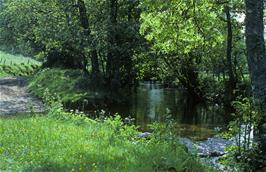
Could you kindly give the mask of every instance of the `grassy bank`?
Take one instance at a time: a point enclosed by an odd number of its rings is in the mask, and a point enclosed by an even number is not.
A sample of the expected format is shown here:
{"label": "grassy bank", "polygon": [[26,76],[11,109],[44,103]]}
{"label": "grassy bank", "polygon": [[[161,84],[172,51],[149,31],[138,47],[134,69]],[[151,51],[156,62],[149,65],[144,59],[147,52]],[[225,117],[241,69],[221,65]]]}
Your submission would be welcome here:
{"label": "grassy bank", "polygon": [[6,53],[2,51],[0,51],[0,64],[4,64],[8,65],[15,64],[23,64],[21,63],[28,64],[33,64],[40,65],[40,62],[37,61],[31,58],[20,55],[14,55]]}
{"label": "grassy bank", "polygon": [[43,69],[37,73],[29,79],[29,85],[28,87],[31,92],[36,96],[42,98],[45,92],[45,90],[49,90],[50,93],[59,95],[59,98],[60,96],[62,102],[75,102],[86,98],[90,96],[93,96],[93,93],[89,92],[88,88],[90,87],[89,78],[81,71],[83,70],[61,69]]}
{"label": "grassy bank", "polygon": [[157,171],[169,171],[173,170],[178,171],[201,172],[210,170],[200,164],[198,159],[189,155],[184,151],[183,147],[177,144],[171,144],[167,141],[155,136],[148,140],[137,138],[138,132],[134,126],[124,126],[119,117],[102,120],[93,120],[68,113],[63,112],[58,116],[46,116],[42,115],[38,116],[0,118],[0,171],[100,171],[98,172],[106,171],[110,172],[115,171],[123,172],[136,171],[150,172]]}
{"label": "grassy bank", "polygon": [[31,58],[22,56],[23,55],[14,55],[10,54],[0,51],[0,77],[9,76],[24,76],[32,74],[41,64],[41,63]]}

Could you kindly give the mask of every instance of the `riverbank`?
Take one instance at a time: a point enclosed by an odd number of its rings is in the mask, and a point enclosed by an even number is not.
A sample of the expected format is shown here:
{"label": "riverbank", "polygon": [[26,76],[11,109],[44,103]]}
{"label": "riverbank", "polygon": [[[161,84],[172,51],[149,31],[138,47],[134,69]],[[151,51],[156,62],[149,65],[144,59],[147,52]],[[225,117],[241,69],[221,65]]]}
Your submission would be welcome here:
{"label": "riverbank", "polygon": [[[44,107],[40,101],[27,92],[26,83],[26,79],[21,77],[8,77],[0,79],[0,136],[0,147],[0,171],[85,171],[167,171],[171,170],[178,171],[182,171],[186,170],[204,172],[206,168],[202,165],[199,159],[186,152],[183,147],[177,144],[175,150],[170,143],[156,138],[150,140],[142,139],[138,137],[139,132],[135,126],[127,126],[122,123],[122,119],[118,117],[114,118],[107,118],[103,120],[94,120],[81,116],[82,114],[67,113],[60,110],[50,112],[49,115],[28,113],[31,109],[40,112],[44,111]],[[206,167],[211,171],[213,169]],[[176,162],[183,162],[181,164]]]}
{"label": "riverbank", "polygon": [[200,160],[196,157],[191,155],[184,150],[182,146],[177,143],[173,144],[157,137],[152,137],[148,140],[137,137],[139,133],[134,126],[129,126],[123,125],[121,118],[117,117],[113,118],[107,118],[103,120],[92,120],[81,116],[81,114],[74,114],[63,112],[58,114],[42,115],[11,117],[0,117],[0,132],[1,136],[0,141],[1,145],[0,150],[0,171],[100,171],[145,171],[190,171],[199,172],[214,171],[214,170],[201,164]]}
{"label": "riverbank", "polygon": [[213,137],[202,141],[194,141],[190,139],[186,138],[180,138],[179,141],[181,144],[185,145],[189,153],[194,154],[201,158],[202,162],[211,166],[218,170],[227,171],[229,167],[224,166],[219,160],[225,155],[226,155],[226,149],[231,146],[235,146],[235,143],[231,140],[224,139],[220,137]]}
{"label": "riverbank", "polygon": [[111,95],[110,91],[104,85],[96,86],[84,72],[80,70],[53,68],[47,68],[41,70],[30,78],[28,84],[28,88],[31,93],[39,98],[43,98],[45,94],[49,93],[50,96],[58,96],[63,105],[67,109],[78,109],[87,113],[89,117],[108,116],[118,113],[125,118],[130,116],[135,119],[133,123],[142,128],[140,129],[147,132],[147,125],[154,123],[154,122],[165,123],[169,117],[174,120],[177,124],[175,132],[182,137],[188,137],[194,140],[201,140],[213,137],[216,133],[215,128],[222,128],[225,126],[224,119],[225,114],[222,106],[204,103],[200,104],[195,104],[192,99],[194,99],[185,94],[185,90],[178,88],[166,88],[159,83],[141,82],[137,86],[126,91],[121,91],[121,94]]}
{"label": "riverbank", "polygon": [[[44,108],[40,101],[27,92],[26,83],[26,79],[21,77],[8,77],[0,79],[0,105],[1,103],[0,114],[5,115],[0,118],[0,132],[1,136],[0,161],[3,162],[0,166],[0,170],[21,171],[35,170],[52,171],[63,171],[67,170],[84,171],[100,171],[104,170],[113,171],[117,170],[124,171],[165,171],[169,170],[180,171],[187,169],[194,171],[205,171],[206,168],[202,163],[199,158],[192,154],[192,152],[186,152],[183,146],[176,143],[176,148],[172,149],[172,144],[167,141],[155,137],[149,140],[138,138],[139,132],[134,126],[125,126],[122,122],[122,118],[110,118],[103,120],[92,120],[86,117],[81,117],[80,114],[67,113],[62,111],[58,114],[51,113],[48,115],[26,114],[33,109],[38,112],[42,112]],[[132,158],[127,159],[114,167],[113,161],[120,161],[124,156]],[[141,165],[143,157],[149,164]],[[86,149],[81,145],[86,145],[92,149]],[[98,146],[94,147],[94,145],[110,146],[103,148]],[[103,164],[102,155],[106,158]],[[104,153],[96,151],[104,149]],[[66,150],[62,147],[67,147],[72,148]],[[17,116],[15,114],[25,112]],[[125,142],[128,143],[125,145],[120,145]],[[176,162],[183,162],[181,165]],[[76,151],[80,155],[75,155]],[[80,142],[76,143],[77,140],[81,140]],[[206,167],[211,171],[213,169]],[[94,156],[90,157],[92,153]],[[12,116],[7,114],[13,114]],[[81,156],[80,158],[75,156]]]}

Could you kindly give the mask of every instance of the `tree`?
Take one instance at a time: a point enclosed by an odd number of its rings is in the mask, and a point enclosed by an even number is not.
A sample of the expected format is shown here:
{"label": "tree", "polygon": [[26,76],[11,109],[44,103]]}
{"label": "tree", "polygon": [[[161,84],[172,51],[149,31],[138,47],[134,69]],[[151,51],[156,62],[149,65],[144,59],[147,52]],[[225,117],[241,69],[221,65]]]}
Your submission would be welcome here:
{"label": "tree", "polygon": [[258,126],[258,133],[257,137],[259,145],[261,152],[260,160],[265,164],[261,164],[261,167],[266,166],[266,124],[266,57],[265,50],[264,33],[263,16],[264,0],[245,0],[246,8],[246,42],[248,62],[249,69],[251,77],[253,95],[255,104],[258,106],[261,116],[262,117]]}
{"label": "tree", "polygon": [[221,24],[218,19],[218,15],[217,10],[220,11],[219,7],[216,7],[213,2],[208,0],[200,1],[179,1],[171,0],[167,1],[155,0],[146,0],[142,3],[143,11],[141,17],[142,24],[141,27],[141,33],[146,36],[144,37],[153,44],[153,48],[168,67],[168,73],[175,73],[175,76],[181,85],[187,89],[190,96],[194,97],[195,100],[201,101],[203,97],[203,92],[200,86],[200,76],[201,68],[200,66],[207,56],[209,58],[215,53],[214,49],[221,46],[224,39],[224,36],[220,30]]}
{"label": "tree", "polygon": [[138,6],[139,2],[138,0],[129,1],[127,0],[108,0],[105,7],[106,9],[105,18],[106,16],[107,20],[105,20],[106,36],[106,61],[106,74],[105,74],[107,82],[114,92],[118,88],[127,87],[132,85],[134,80],[135,74],[134,70],[133,57],[138,51],[142,44],[142,40],[139,31],[139,14],[140,14]]}
{"label": "tree", "polygon": [[[91,52],[90,54],[92,70],[92,76],[93,80],[95,80],[99,74],[99,65],[97,51],[94,46],[93,44],[90,26],[89,24],[89,20],[86,7],[84,1],[82,0],[78,0],[77,4],[78,6],[80,19],[80,23],[83,29],[83,39],[81,42],[81,47],[84,49],[89,45],[91,49],[90,52]],[[87,65],[87,61],[83,64]],[[89,40],[90,44],[88,42],[87,40]],[[86,70],[86,67],[85,68]]]}
{"label": "tree", "polygon": [[234,93],[233,94],[235,87],[236,89],[236,80],[233,67],[232,60],[232,53],[233,37],[232,22],[230,8],[227,4],[225,7],[226,18],[227,26],[227,50],[226,55],[228,71],[229,75],[228,96],[229,104],[233,101]]}
{"label": "tree", "polygon": [[[139,33],[139,26],[140,10],[138,0],[51,0],[47,1],[31,0],[9,0],[7,1],[1,1],[0,22],[0,41],[1,49],[12,50],[17,50],[17,53],[21,53],[30,56],[36,56],[46,62],[44,66],[84,69],[89,71],[93,80],[96,78],[102,81],[106,80],[106,85],[114,87],[114,90],[132,85],[134,80],[135,74],[133,58],[138,52],[143,40]],[[98,77],[103,76],[104,78]]]}

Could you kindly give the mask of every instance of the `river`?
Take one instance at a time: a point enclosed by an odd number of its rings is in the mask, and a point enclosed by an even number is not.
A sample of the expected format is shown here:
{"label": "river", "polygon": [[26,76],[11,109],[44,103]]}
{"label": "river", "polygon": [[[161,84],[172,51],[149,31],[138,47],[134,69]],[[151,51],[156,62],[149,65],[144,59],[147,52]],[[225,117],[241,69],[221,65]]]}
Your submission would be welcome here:
{"label": "river", "polygon": [[141,82],[138,87],[132,89],[131,95],[127,97],[127,101],[123,103],[117,103],[107,104],[103,109],[107,112],[113,114],[118,113],[124,117],[124,118],[130,116],[135,119],[135,124],[139,126],[143,130],[147,130],[147,124],[150,124],[154,122],[165,122],[170,116],[177,124],[177,133],[181,136],[187,137],[196,140],[203,140],[213,136],[216,134],[216,130],[225,127],[224,116],[224,111],[222,107],[217,105],[199,104],[194,104],[193,99],[184,95],[184,90],[175,88],[164,88],[160,83],[154,82]]}

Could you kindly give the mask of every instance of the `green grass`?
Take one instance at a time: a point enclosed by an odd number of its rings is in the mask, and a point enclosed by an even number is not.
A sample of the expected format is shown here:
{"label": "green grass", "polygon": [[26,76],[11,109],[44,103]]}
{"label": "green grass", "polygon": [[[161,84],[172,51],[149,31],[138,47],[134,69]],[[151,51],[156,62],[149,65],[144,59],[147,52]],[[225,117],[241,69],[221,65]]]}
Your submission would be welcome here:
{"label": "green grass", "polygon": [[41,71],[40,71],[34,75],[30,80],[29,78],[29,85],[28,87],[31,92],[35,95],[41,98],[42,98],[44,93],[46,89],[48,89],[50,93],[55,94],[55,93],[60,96],[62,102],[75,102],[84,98],[91,96],[89,90],[88,92],[89,82],[89,78],[85,76],[82,70],[58,69],[45,69]]}
{"label": "green grass", "polygon": [[19,55],[13,55],[0,51],[0,77],[9,76],[24,76],[33,74],[36,69],[41,65],[41,63],[33,59]]}
{"label": "green grass", "polygon": [[24,63],[25,64],[31,64],[40,65],[41,63],[31,58],[22,56],[23,55],[14,55],[10,54],[0,51],[0,63],[1,65],[6,64],[4,65],[20,64]]}
{"label": "green grass", "polygon": [[9,75],[9,74],[4,71],[3,72],[0,68],[0,78],[3,77],[5,77]]}
{"label": "green grass", "polygon": [[0,118],[0,171],[84,171],[133,172],[139,171],[143,172],[164,171],[171,169],[175,169],[176,171],[199,172],[209,171],[209,169],[200,164],[199,159],[186,153],[181,145],[177,144],[171,144],[164,140],[153,137],[149,140],[141,139],[137,137],[138,132],[134,126],[124,126],[119,117],[102,120],[93,120],[83,117],[64,112],[61,112],[59,116],[40,116],[10,117]]}

